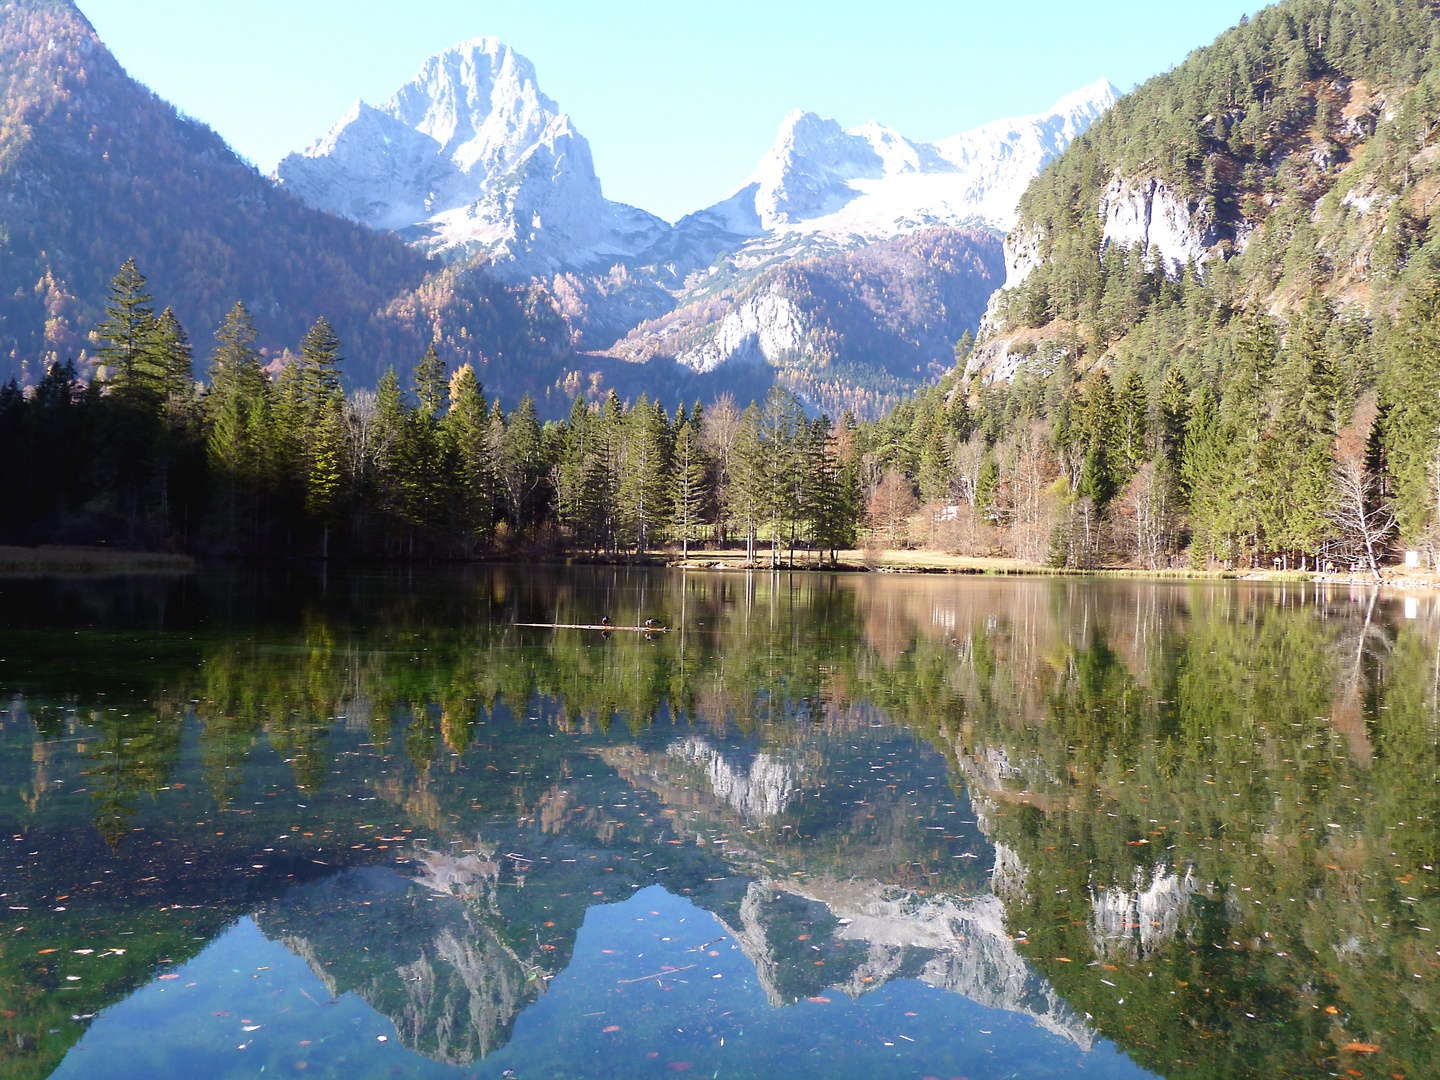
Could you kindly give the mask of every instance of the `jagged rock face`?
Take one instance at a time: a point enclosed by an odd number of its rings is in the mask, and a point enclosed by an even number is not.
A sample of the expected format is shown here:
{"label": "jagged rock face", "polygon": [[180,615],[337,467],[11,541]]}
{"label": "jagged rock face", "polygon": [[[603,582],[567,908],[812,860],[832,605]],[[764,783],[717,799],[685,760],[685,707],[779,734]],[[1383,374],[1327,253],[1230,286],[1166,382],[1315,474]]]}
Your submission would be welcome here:
{"label": "jagged rock face", "polygon": [[257,922],[265,936],[281,941],[306,962],[334,996],[353,990],[394,1023],[404,1046],[438,1061],[464,1066],[484,1058],[509,1040],[515,1019],[547,986],[530,960],[515,953],[492,928],[498,865],[480,854],[456,858],[443,852],[415,851],[421,873],[412,879],[387,868],[352,870],[299,890],[255,913]]}
{"label": "jagged rock face", "polygon": [[701,373],[709,372],[728,361],[747,363],[768,363],[778,368],[807,350],[807,337],[811,329],[811,321],[789,297],[772,288],[753,296],[730,310],[707,340],[677,353],[676,361]]}
{"label": "jagged rock face", "polygon": [[669,227],[658,218],[604,199],[587,143],[553,101],[540,92],[531,62],[493,38],[480,38],[451,48],[427,60],[415,78],[377,108],[358,102],[321,141],[280,161],[274,178],[309,204],[375,227],[398,231],[431,250],[478,247],[490,253],[501,276],[521,278],[567,268],[603,265],[652,245]]}
{"label": "jagged rock face", "polygon": [[[1163,270],[1172,277],[1177,277],[1191,260],[1200,265],[1212,257],[1211,249],[1218,239],[1196,208],[1177,195],[1164,181],[1153,177],[1134,180],[1115,175],[1101,197],[1099,211],[1103,226],[1104,243],[1158,251]],[[1024,272],[1016,275],[1016,283],[1023,280]],[[1007,275],[1007,288],[1012,282]]]}
{"label": "jagged rock face", "polygon": [[1132,887],[1106,887],[1093,894],[1091,901],[1093,919],[1091,937],[1097,955],[1127,954],[1131,956],[1143,956],[1174,939],[1192,898],[1202,887],[1188,866],[1182,876],[1164,864],[1156,864],[1147,884],[1143,871],[1137,869]]}
{"label": "jagged rock face", "polygon": [[729,927],[754,967],[771,1004],[780,1005],[794,998],[784,990],[791,965],[774,948],[786,935],[773,933],[776,914],[799,900],[822,906],[823,915],[834,923],[833,938],[865,947],[862,955],[853,955],[843,969],[828,968],[823,983],[857,998],[896,979],[915,978],[988,1007],[1018,1013],[1089,1051],[1096,1035],[1019,952],[1006,929],[1004,901],[993,894],[970,899],[942,896],[921,897],[906,889],[876,881],[812,879],[802,883],[771,879],[752,883],[740,907],[739,926]]}
{"label": "jagged rock face", "polygon": [[783,813],[799,790],[793,766],[762,751],[751,760],[748,769],[742,769],[733,764],[704,738],[692,737],[673,744],[668,751],[669,755],[695,764],[703,770],[715,796],[733,808],[749,821],[762,822]]}

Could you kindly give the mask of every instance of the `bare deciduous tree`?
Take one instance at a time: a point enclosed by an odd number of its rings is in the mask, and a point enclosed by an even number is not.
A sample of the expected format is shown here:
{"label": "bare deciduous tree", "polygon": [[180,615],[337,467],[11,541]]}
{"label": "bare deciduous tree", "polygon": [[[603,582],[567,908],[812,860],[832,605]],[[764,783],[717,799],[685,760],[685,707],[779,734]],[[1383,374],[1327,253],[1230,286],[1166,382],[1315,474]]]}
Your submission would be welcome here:
{"label": "bare deciduous tree", "polygon": [[868,514],[873,527],[886,534],[891,547],[897,546],[901,537],[908,531],[908,519],[916,510],[918,503],[911,484],[898,469],[891,468],[884,474],[869,501]]}
{"label": "bare deciduous tree", "polygon": [[955,443],[951,455],[952,487],[959,502],[975,512],[978,501],[978,487],[987,451],[987,445],[983,435],[976,431],[967,441]]}
{"label": "bare deciduous tree", "polygon": [[1147,462],[1139,469],[1115,504],[1114,510],[1121,534],[1139,566],[1157,570],[1168,563],[1171,544],[1175,530],[1175,501],[1168,477],[1152,463]]}
{"label": "bare deciduous tree", "polygon": [[997,500],[1011,529],[1011,544],[1014,557],[1037,564],[1045,559],[1054,516],[1054,510],[1048,488],[1053,478],[1053,463],[1048,444],[1048,431],[1043,423],[1037,422],[1015,432],[1006,442],[1002,456],[1003,468],[997,492]]}
{"label": "bare deciduous tree", "polygon": [[1381,580],[1378,559],[1385,540],[1395,527],[1396,517],[1393,507],[1381,491],[1378,477],[1368,468],[1367,449],[1375,412],[1372,407],[1356,409],[1355,423],[1341,432],[1337,438],[1332,478],[1336,496],[1331,518],[1351,551],[1365,562],[1377,583]]}

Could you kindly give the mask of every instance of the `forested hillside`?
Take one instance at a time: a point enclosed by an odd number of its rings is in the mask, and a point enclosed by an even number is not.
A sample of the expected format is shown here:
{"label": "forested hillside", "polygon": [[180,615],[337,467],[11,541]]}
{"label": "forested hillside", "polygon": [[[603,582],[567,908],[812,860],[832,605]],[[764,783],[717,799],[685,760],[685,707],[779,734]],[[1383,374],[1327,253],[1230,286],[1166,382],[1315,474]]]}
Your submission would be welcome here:
{"label": "forested hillside", "polygon": [[371,385],[391,362],[410,367],[433,342],[453,363],[470,362],[511,398],[551,385],[571,351],[568,330],[543,292],[502,288],[482,274],[439,269],[398,239],[307,208],[236,156],[213,130],[182,115],[127,75],[74,6],[65,0],[19,0],[0,11],[0,77],[5,81],[0,123],[0,375],[35,384],[50,363],[94,353],[88,330],[101,318],[107,281],[127,258],[135,257],[193,337],[208,337],[236,302],[253,311],[260,345],[272,356],[295,344],[321,314],[332,321],[347,343],[346,372],[359,383]]}
{"label": "forested hillside", "polygon": [[[981,341],[943,406],[912,406],[903,416],[937,416],[951,449],[949,494],[967,499],[976,525],[1009,536],[1020,523],[1027,556],[1080,565],[1120,553],[1159,566],[1188,551],[1191,561],[1289,565],[1385,555],[1396,543],[1436,545],[1437,427],[1440,423],[1440,71],[1440,6],[1428,0],[1289,0],[1264,10],[1126,97],[1037,178],[1022,198],[1020,222],[1007,239],[1008,287],[994,298]],[[1002,502],[976,501],[976,478],[983,472]],[[984,441],[965,448],[979,418]]]}

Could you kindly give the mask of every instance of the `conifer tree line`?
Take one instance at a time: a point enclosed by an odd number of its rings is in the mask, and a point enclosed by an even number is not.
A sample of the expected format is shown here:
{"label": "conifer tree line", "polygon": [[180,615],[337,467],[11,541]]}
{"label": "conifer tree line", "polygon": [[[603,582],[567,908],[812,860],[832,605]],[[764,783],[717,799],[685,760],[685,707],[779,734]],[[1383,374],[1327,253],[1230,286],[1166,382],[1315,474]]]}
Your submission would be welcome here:
{"label": "conifer tree line", "polygon": [[854,423],[807,416],[796,396],[778,388],[741,411],[729,397],[669,412],[645,396],[626,404],[613,393],[596,405],[578,396],[566,420],[542,422],[528,396],[508,412],[488,397],[470,363],[449,371],[433,347],[414,365],[408,391],[392,367],[373,391],[343,389],[343,343],[322,317],[277,375],[263,365],[250,313],[238,302],[221,323],[202,374],[187,336],[168,308],[159,312],[133,259],[113,278],[105,318],[95,331],[97,368],[87,383],[72,362],[53,367],[28,396],[13,382],[0,389],[0,455],[15,486],[0,527],[2,542],[101,542],[238,555],[343,555],[408,558],[578,552],[618,558],[672,546],[687,554],[696,543],[744,544],[751,559],[777,564],[802,550],[815,562],[854,545],[862,503]]}
{"label": "conifer tree line", "polygon": [[914,545],[1079,569],[1107,565],[1377,569],[1403,547],[1421,547],[1432,566],[1440,552],[1440,282],[1412,289],[1393,318],[1358,321],[1338,314],[1318,290],[1288,319],[1222,306],[1223,272],[1163,288],[1149,315],[1186,346],[1149,358],[1139,349],[1078,372],[1062,340],[1033,349],[1009,381],[962,386],[954,373],[873,424],[809,416],[796,396],[778,388],[741,410],[729,397],[668,412],[653,400],[577,399],[565,420],[542,422],[528,397],[506,413],[467,364],[451,372],[432,347],[411,370],[408,389],[392,368],[373,391],[342,387],[343,343],[321,318],[277,375],[263,367],[250,314],[238,303],[223,320],[199,380],[192,344],[168,307],[157,314],[142,274],[128,261],[113,280],[92,380],[81,380],[74,364],[54,365],[32,393],[0,387],[0,452],[10,483],[0,542],[105,542],[236,555],[333,555],[416,558],[573,552],[618,559],[667,547],[742,546],[752,564],[822,562],[863,541],[882,547]]}
{"label": "conifer tree line", "polygon": [[1060,337],[1029,349],[1011,380],[958,386],[955,375],[896,409],[869,433],[879,469],[896,468],[931,509],[908,524],[936,544],[969,554],[1004,553],[1034,563],[1083,568],[1122,562],[1141,567],[1360,568],[1371,573],[1406,549],[1419,549],[1432,567],[1440,553],[1440,278],[1416,283],[1391,316],[1363,319],[1337,311],[1317,289],[1287,318],[1226,304],[1223,266],[1202,283],[1192,274],[1166,288],[1126,352],[1078,371],[1071,357],[1085,354]]}

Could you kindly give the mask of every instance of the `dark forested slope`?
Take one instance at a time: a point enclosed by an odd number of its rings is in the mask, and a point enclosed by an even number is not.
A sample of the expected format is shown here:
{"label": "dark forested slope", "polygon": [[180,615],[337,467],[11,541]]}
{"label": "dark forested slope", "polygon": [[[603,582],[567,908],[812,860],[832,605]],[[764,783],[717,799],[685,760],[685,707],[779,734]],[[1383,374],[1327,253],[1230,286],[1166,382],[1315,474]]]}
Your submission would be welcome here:
{"label": "dark forested slope", "polygon": [[101,314],[107,282],[127,257],[135,258],[161,304],[170,304],[196,340],[205,341],[236,300],[252,310],[264,344],[273,349],[294,344],[321,314],[337,326],[354,380],[371,385],[390,363],[408,369],[434,340],[453,364],[469,360],[489,383],[512,395],[549,385],[570,350],[568,334],[552,304],[527,290],[505,289],[478,273],[433,273],[435,265],[395,238],[313,210],[269,183],[209,128],[182,115],[126,74],[79,11],[67,0],[17,0],[0,13],[0,258],[0,376],[35,382],[48,362],[79,356]]}

